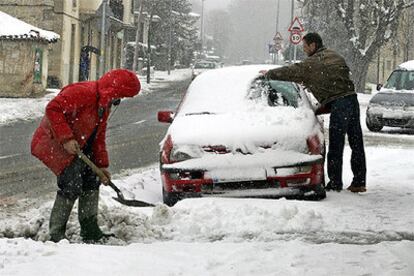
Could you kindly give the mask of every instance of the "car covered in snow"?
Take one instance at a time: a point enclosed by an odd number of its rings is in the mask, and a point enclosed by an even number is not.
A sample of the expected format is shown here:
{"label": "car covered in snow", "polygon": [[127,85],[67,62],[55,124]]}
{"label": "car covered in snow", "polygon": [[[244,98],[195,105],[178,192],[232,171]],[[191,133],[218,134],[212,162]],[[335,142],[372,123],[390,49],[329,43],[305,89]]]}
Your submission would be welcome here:
{"label": "car covered in snow", "polygon": [[192,79],[196,78],[199,75],[204,72],[209,70],[218,68],[217,63],[212,61],[206,61],[202,60],[204,61],[197,61],[192,68]]}
{"label": "car covered in snow", "polygon": [[367,108],[366,115],[366,123],[367,127],[370,131],[377,132],[381,130],[384,126],[414,128],[414,60],[399,65],[397,69],[393,71],[384,86],[378,85],[377,90],[380,90],[376,95],[372,97]]}
{"label": "car covered in snow", "polygon": [[276,197],[322,199],[326,196],[324,185],[324,155],[325,147],[322,123],[315,115],[308,93],[299,85],[289,82],[265,80],[258,71],[274,68],[274,65],[247,65],[222,68],[205,72],[193,81],[186,92],[176,112],[168,111],[158,111],[158,121],[171,123],[165,137],[160,144],[160,168],[162,183],[164,204],[173,205],[179,200],[186,197],[210,196],[219,197],[249,197],[272,198]]}

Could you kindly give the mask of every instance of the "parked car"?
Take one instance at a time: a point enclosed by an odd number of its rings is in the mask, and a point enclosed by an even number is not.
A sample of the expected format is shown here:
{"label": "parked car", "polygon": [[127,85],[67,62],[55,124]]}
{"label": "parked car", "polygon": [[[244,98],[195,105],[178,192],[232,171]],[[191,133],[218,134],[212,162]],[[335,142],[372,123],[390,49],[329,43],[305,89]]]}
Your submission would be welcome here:
{"label": "parked car", "polygon": [[397,127],[414,128],[414,60],[400,64],[397,69],[393,71],[384,86],[378,85],[376,89],[380,92],[372,97],[369,103],[366,113],[366,125],[369,130],[375,132],[381,131],[384,126]]}
{"label": "parked car", "polygon": [[217,64],[215,62],[209,61],[197,61],[194,65],[192,69],[192,79],[196,78],[197,76],[206,71],[217,68]]}
{"label": "parked car", "polygon": [[257,77],[260,70],[274,68],[274,65],[248,65],[222,68],[205,72],[194,80],[189,87],[176,113],[169,111],[160,111],[157,118],[161,122],[172,123],[160,145],[160,168],[163,190],[163,202],[171,206],[182,198],[198,196],[233,197],[284,197],[316,199],[323,199],[326,195],[324,187],[324,154],[325,148],[322,124],[315,115],[307,94],[302,87],[290,82],[270,81]]}

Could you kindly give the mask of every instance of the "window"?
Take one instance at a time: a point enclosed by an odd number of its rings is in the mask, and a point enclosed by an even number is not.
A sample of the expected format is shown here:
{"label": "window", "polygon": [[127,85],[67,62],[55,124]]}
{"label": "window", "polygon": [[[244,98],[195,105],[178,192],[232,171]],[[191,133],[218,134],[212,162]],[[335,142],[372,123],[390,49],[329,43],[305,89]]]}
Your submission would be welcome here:
{"label": "window", "polygon": [[266,101],[269,106],[289,106],[298,107],[298,103],[300,98],[299,92],[294,84],[290,82],[282,81],[276,81],[272,80],[270,81],[262,79],[257,79],[252,82],[250,89],[248,93],[248,98],[252,100],[259,101]]}
{"label": "window", "polygon": [[77,0],[72,0],[72,7],[74,10],[77,6]]}
{"label": "window", "polygon": [[195,69],[214,69],[215,67],[215,63],[207,62],[201,62],[203,63],[199,62],[201,63],[196,63],[194,66]]}
{"label": "window", "polygon": [[399,90],[414,90],[414,71],[407,71],[395,70],[391,75],[384,86],[384,88]]}

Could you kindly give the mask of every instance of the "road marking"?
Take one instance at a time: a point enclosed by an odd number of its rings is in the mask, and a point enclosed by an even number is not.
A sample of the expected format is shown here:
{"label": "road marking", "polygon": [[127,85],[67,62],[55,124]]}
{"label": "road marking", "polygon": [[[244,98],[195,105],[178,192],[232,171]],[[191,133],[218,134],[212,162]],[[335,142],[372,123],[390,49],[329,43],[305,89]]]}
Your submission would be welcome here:
{"label": "road marking", "polygon": [[143,120],[139,121],[132,124],[140,124],[146,121],[147,120]]}
{"label": "road marking", "polygon": [[0,160],[3,159],[5,159],[17,156],[21,155],[23,154],[14,154],[10,155],[0,156]]}

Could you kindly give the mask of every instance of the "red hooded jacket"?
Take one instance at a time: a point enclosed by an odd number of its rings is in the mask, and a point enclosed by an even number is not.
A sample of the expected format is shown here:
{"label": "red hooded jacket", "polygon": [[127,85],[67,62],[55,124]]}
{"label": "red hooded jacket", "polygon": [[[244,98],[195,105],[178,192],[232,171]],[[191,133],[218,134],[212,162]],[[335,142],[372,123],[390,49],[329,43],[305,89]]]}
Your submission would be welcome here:
{"label": "red hooded jacket", "polygon": [[[92,146],[93,160],[98,167],[105,168],[109,166],[108,154],[106,148],[105,137],[110,105],[112,100],[127,97],[132,97],[138,94],[141,88],[139,80],[133,72],[123,69],[116,69],[107,73],[97,81],[90,81],[71,84],[63,88],[59,94],[47,104],[45,115],[32,138],[31,149],[32,154],[39,159],[57,175],[58,175],[71,163],[75,156],[70,154],[63,148],[63,144],[74,138],[79,144],[82,149],[97,126],[98,127],[95,139]],[[101,107],[104,111],[102,116],[99,119],[98,111]]]}

